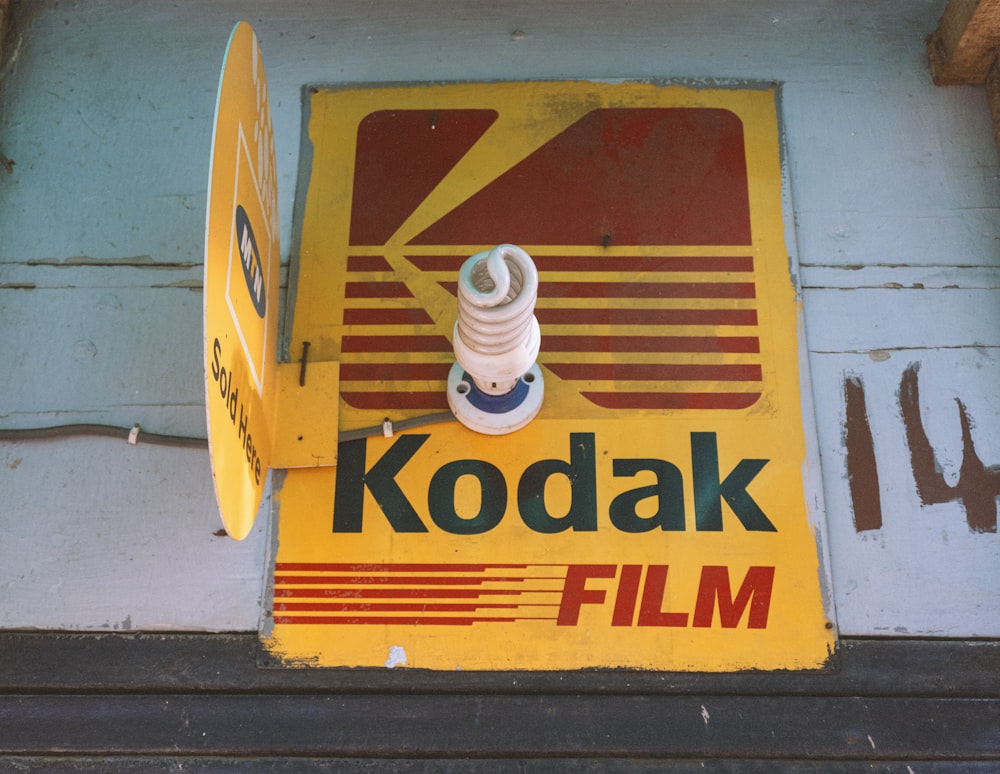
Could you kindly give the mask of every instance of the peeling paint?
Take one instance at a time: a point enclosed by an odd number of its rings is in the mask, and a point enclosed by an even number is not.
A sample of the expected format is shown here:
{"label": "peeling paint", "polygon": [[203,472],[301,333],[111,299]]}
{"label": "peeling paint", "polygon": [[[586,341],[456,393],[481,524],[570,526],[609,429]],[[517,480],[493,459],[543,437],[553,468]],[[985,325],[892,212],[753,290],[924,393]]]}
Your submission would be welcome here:
{"label": "peeling paint", "polygon": [[404,647],[396,645],[398,646],[391,646],[389,650],[389,654],[388,658],[385,662],[385,666],[391,669],[400,666],[406,666],[407,658]]}
{"label": "peeling paint", "polygon": [[203,290],[203,281],[200,279],[187,279],[171,283],[163,284],[154,284],[150,286],[153,289],[186,289],[199,291]]}
{"label": "peeling paint", "polygon": [[158,261],[148,255],[117,257],[71,256],[60,260],[56,258],[38,259],[30,259],[24,262],[27,266],[76,267],[127,267],[176,269],[191,268],[201,265],[194,262],[172,262]]}

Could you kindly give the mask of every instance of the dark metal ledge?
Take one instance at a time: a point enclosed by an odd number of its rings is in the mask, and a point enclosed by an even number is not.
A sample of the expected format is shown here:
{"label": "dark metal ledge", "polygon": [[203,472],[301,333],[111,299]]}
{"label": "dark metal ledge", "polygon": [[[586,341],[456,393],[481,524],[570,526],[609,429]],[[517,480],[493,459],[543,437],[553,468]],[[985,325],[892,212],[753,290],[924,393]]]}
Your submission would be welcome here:
{"label": "dark metal ledge", "polygon": [[668,762],[678,771],[857,771],[973,771],[1000,770],[1000,643],[992,641],[859,640],[843,642],[826,669],[812,672],[701,674],[597,670],[554,673],[447,673],[412,670],[287,669],[263,664],[254,635],[80,635],[45,633],[0,633],[0,766],[39,771],[227,770],[238,765],[251,771],[507,771],[598,770],[653,771]]}
{"label": "dark metal ledge", "polygon": [[0,694],[23,693],[372,693],[441,693],[451,695],[487,693],[674,695],[705,693],[760,695],[1000,698],[1000,640],[843,639],[825,668],[819,670],[723,673],[657,672],[630,670],[588,670],[545,672],[447,672],[411,669],[327,669],[283,667],[262,649],[255,634],[198,634],[23,632],[0,632]]}

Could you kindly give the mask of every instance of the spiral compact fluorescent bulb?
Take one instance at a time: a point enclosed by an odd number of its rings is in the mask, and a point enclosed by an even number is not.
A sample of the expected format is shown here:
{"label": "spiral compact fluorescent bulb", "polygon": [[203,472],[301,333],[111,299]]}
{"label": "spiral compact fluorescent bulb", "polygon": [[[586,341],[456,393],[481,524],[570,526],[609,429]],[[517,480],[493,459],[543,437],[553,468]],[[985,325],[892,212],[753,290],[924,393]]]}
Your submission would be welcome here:
{"label": "spiral compact fluorescent bulb", "polygon": [[534,312],[538,288],[537,270],[528,254],[522,248],[506,244],[470,257],[460,269],[458,287],[459,310],[453,337],[453,346],[456,360],[448,379],[448,400],[453,413],[465,425],[478,432],[497,435],[514,431],[530,422],[540,409],[544,391],[541,372],[535,362],[540,348],[540,330]]}

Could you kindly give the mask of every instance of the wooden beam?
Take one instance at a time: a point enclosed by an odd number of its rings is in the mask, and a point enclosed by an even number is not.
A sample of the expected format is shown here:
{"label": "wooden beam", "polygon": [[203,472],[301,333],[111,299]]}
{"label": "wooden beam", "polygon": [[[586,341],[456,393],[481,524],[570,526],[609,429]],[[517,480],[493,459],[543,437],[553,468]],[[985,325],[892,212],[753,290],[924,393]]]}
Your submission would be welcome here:
{"label": "wooden beam", "polygon": [[985,84],[995,141],[1000,151],[1000,0],[950,0],[936,30],[929,37],[927,43],[933,81],[936,85]]}
{"label": "wooden beam", "polygon": [[3,65],[3,58],[5,49],[4,44],[6,36],[9,5],[9,0],[0,0],[0,69]]}
{"label": "wooden beam", "polygon": [[1000,58],[993,60],[986,76],[985,83],[986,92],[991,114],[994,136],[995,140],[1000,150]]}
{"label": "wooden beam", "polygon": [[1000,47],[1000,0],[950,0],[937,27],[928,40],[928,52],[931,64],[933,82],[938,85],[973,84],[983,84]]}

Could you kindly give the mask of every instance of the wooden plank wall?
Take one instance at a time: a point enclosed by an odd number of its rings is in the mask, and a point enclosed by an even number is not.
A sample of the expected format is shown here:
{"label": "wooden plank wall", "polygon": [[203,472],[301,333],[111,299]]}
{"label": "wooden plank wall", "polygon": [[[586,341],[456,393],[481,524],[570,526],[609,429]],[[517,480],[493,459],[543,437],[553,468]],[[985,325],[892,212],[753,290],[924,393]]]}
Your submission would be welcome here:
{"label": "wooden plank wall", "polygon": [[[613,11],[607,3],[343,2],[256,7],[252,14],[268,64],[276,132],[283,244],[289,249],[298,160],[302,85],[310,83],[549,78],[749,79],[780,82],[788,192],[788,244],[798,261],[822,469],[808,472],[842,634],[993,637],[1000,634],[1000,587],[993,581],[1000,554],[992,487],[1000,459],[1000,408],[993,397],[1000,372],[997,236],[1000,180],[985,97],[979,86],[934,87],[924,43],[946,8],[943,0],[852,4],[763,0],[705,4],[641,1]],[[219,66],[229,30],[247,6],[232,1],[129,5],[97,0],[72,5],[45,0],[18,4],[3,66],[0,150],[14,162],[12,174],[0,174],[0,429],[70,422],[102,422],[178,435],[203,436],[200,278],[208,145]],[[219,535],[205,452],[126,445],[105,438],[73,440],[0,443],[0,627],[80,630],[255,630],[260,612],[269,528],[267,513],[247,542],[236,544]],[[933,453],[926,471],[912,455],[922,433]]]}
{"label": "wooden plank wall", "polygon": [[[249,6],[235,0],[123,4],[114,0],[16,0],[0,59],[0,234],[0,431],[90,421],[196,438],[205,434],[201,371],[201,261],[209,139],[221,55],[233,23],[248,13],[265,50],[275,122],[283,245],[289,255],[304,84],[479,79],[635,78],[774,81],[780,84],[787,190],[786,230],[802,296],[821,469],[805,471],[842,641],[826,670],[803,673],[713,675],[616,672],[443,674],[409,670],[292,670],[276,668],[257,648],[271,526],[268,499],[253,534],[240,544],[221,536],[205,451],[84,437],[0,443],[0,767],[24,771],[581,771],[988,772],[1000,764],[1000,584],[995,488],[1000,464],[1000,301],[1000,178],[987,101],[981,85],[934,86],[925,45],[946,9],[946,0],[852,2],[787,0],[508,2],[306,0]],[[953,2],[944,26],[974,17],[977,2]]]}

